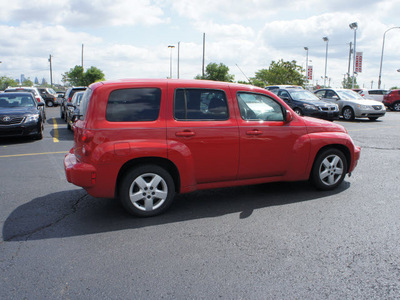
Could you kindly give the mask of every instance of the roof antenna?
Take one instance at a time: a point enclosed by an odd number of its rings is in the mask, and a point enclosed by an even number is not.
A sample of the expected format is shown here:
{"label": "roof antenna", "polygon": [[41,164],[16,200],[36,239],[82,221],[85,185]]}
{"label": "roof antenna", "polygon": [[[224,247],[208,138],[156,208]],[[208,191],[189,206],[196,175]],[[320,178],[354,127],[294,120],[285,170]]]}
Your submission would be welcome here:
{"label": "roof antenna", "polygon": [[251,81],[245,74],[237,64],[236,65],[241,72],[246,78],[249,83],[252,84],[253,84]]}

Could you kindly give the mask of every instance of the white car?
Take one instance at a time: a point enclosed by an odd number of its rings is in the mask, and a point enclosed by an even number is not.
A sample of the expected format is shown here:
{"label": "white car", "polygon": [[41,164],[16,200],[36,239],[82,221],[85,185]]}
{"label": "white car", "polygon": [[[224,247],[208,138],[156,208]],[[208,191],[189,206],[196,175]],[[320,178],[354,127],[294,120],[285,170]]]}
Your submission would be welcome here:
{"label": "white car", "polygon": [[366,99],[370,99],[382,102],[383,100],[384,95],[388,94],[388,92],[387,90],[379,89],[364,89],[358,92],[362,97],[363,97]]}
{"label": "white car", "polygon": [[374,121],[381,117],[385,115],[386,111],[385,106],[381,102],[374,100],[369,100],[364,98],[359,94],[354,91],[347,89],[329,89],[321,89],[314,92],[321,100],[326,101],[332,102],[338,104],[339,108],[339,114],[342,115],[345,120],[350,121],[356,118],[368,118]]}

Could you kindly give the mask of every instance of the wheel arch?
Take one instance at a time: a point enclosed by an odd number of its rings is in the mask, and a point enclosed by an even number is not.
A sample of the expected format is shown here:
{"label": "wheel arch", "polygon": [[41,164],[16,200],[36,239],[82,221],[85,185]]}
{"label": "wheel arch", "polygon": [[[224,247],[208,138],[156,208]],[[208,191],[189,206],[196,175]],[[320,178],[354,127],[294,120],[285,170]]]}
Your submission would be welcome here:
{"label": "wheel arch", "polygon": [[143,165],[150,164],[159,166],[163,168],[168,172],[169,172],[172,177],[174,181],[175,187],[175,192],[179,193],[181,185],[180,174],[178,169],[174,163],[169,160],[165,158],[157,157],[143,157],[141,158],[133,159],[125,163],[119,170],[115,187],[115,196],[118,197],[119,187],[123,178],[127,172],[133,168]]}
{"label": "wheel arch", "polygon": [[[344,145],[340,144],[329,144],[331,145],[326,145],[320,148],[319,150],[314,157],[314,158],[311,170],[312,170],[316,161],[320,154],[326,150],[331,149],[336,149],[342,152],[344,155],[346,159],[346,173],[348,173],[351,165],[351,153],[349,149],[349,148]],[[309,176],[311,176],[311,171],[310,172]]]}

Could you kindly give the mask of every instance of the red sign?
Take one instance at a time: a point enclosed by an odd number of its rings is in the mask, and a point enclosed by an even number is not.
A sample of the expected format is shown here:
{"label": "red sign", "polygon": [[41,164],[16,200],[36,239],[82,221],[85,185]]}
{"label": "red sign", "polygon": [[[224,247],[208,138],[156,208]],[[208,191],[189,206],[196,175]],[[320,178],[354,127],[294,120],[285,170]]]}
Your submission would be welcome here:
{"label": "red sign", "polygon": [[362,64],[363,52],[356,52],[355,65],[355,72],[357,73],[361,73],[362,71]]}
{"label": "red sign", "polygon": [[312,80],[313,78],[313,66],[308,66],[307,74],[307,78],[308,80]]}

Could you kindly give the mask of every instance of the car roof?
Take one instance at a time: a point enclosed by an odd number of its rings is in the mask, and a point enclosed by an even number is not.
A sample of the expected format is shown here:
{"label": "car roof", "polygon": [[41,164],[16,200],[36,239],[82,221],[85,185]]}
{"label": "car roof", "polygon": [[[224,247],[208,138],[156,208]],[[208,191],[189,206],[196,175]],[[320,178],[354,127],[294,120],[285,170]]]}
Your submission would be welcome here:
{"label": "car roof", "polygon": [[0,93],[0,97],[19,96],[29,96],[33,98],[32,93],[28,92],[9,92],[7,93]]}

